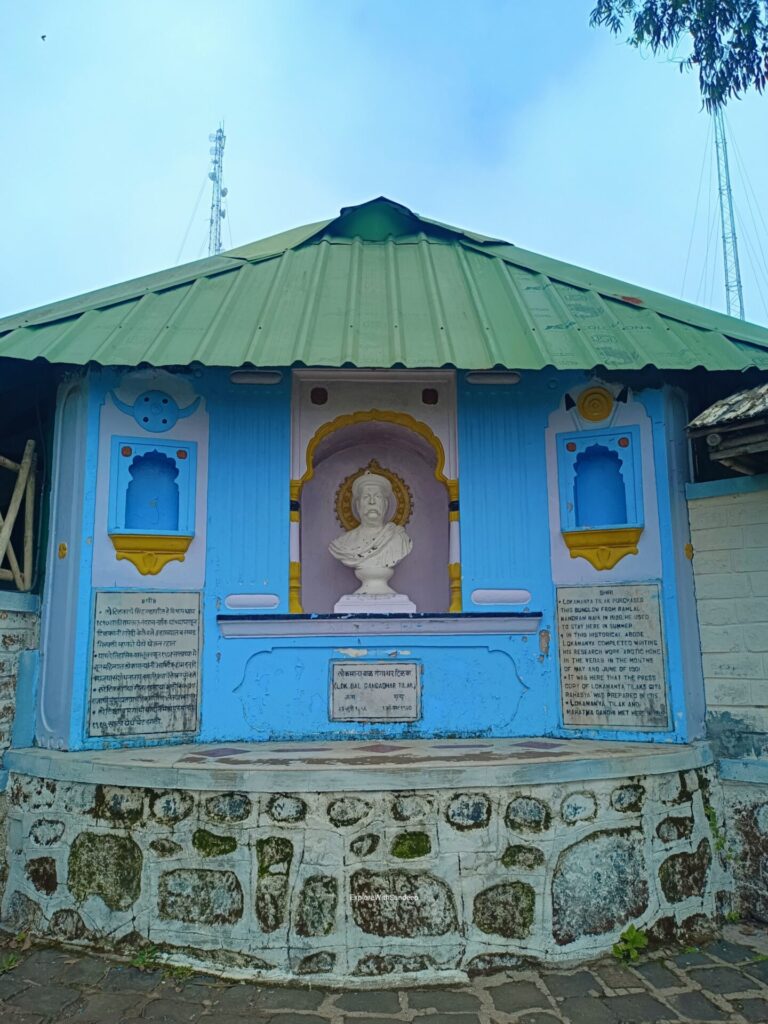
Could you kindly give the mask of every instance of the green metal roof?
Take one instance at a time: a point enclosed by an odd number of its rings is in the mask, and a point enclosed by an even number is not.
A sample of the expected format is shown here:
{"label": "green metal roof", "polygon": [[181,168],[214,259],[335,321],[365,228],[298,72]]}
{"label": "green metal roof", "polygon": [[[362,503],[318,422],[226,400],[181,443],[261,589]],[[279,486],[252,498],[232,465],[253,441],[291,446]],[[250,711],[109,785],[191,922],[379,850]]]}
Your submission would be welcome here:
{"label": "green metal roof", "polygon": [[424,218],[385,198],[342,210],[339,217],[295,229],[209,258],[0,320],[0,356],[67,364],[150,365],[275,366],[291,365],[388,367],[535,368],[638,369],[648,365],[669,369],[742,370],[753,366],[768,370],[768,330],[518,248],[514,245]]}

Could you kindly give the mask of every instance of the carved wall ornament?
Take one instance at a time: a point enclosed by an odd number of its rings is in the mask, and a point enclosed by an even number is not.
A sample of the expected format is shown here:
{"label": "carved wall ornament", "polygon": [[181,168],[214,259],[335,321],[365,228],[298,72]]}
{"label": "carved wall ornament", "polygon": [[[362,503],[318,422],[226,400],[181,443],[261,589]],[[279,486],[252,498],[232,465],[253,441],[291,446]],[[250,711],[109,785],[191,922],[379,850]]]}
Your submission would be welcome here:
{"label": "carved wall ornament", "polygon": [[389,480],[395,497],[396,508],[391,521],[399,526],[405,526],[411,518],[413,507],[413,499],[410,489],[403,479],[391,470],[381,466],[376,459],[372,459],[367,466],[362,467],[344,479],[337,490],[335,497],[335,514],[340,525],[348,531],[360,526],[360,521],[353,510],[352,503],[352,486],[355,480],[366,472],[382,476]]}
{"label": "carved wall ornament", "polygon": [[609,417],[614,406],[614,400],[607,388],[596,386],[585,389],[579,396],[576,403],[578,412],[583,419],[592,422],[602,422]]}
{"label": "carved wall ornament", "polygon": [[178,420],[191,416],[198,408],[202,399],[198,397],[185,408],[180,408],[174,398],[164,391],[153,389],[142,393],[130,405],[119,399],[115,392],[110,392],[112,400],[118,409],[127,415],[132,416],[139,426],[148,432],[161,433],[172,429]]}

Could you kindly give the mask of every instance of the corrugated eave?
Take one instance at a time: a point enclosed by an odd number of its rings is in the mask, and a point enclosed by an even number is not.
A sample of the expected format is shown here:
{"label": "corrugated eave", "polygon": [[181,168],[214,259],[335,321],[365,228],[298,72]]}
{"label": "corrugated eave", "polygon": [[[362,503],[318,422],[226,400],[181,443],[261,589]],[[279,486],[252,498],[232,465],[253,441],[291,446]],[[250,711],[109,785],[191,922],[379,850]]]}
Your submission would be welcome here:
{"label": "corrugated eave", "polygon": [[[28,322],[38,311],[0,322],[0,356],[65,364],[137,365],[286,366],[435,367],[537,369],[541,368],[635,370],[644,368],[734,370],[768,367],[768,330],[652,293],[503,244],[467,235],[447,241],[423,231],[375,242],[329,234],[327,221],[252,245],[249,258],[239,255],[250,247],[42,309],[58,317]],[[294,245],[276,254],[273,244],[288,237]]]}

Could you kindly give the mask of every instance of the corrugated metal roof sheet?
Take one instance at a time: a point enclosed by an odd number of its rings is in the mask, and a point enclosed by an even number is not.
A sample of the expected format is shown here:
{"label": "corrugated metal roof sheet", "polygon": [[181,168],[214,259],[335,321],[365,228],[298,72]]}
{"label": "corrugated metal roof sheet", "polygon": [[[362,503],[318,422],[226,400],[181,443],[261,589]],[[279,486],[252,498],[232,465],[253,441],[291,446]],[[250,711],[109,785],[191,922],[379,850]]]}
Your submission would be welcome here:
{"label": "corrugated metal roof sheet", "polygon": [[381,199],[342,211],[340,218],[311,225],[208,259],[0,321],[0,356],[74,364],[93,361],[106,365],[278,365],[440,367],[580,368],[638,369],[650,364],[661,368],[739,370],[752,366],[768,369],[768,330],[534,254],[502,242],[420,218],[404,207]]}

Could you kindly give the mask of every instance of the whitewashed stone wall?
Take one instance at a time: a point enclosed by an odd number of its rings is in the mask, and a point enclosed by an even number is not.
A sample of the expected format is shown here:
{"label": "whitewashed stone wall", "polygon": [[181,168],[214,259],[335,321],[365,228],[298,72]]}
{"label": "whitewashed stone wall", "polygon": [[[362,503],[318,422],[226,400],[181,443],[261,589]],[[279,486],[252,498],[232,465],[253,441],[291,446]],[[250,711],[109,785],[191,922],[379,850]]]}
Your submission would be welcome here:
{"label": "whitewashed stone wall", "polygon": [[478,971],[511,966],[524,956],[563,962],[604,954],[630,922],[666,941],[698,941],[729,897],[726,869],[718,848],[713,774],[710,768],[648,776],[462,792],[442,791],[247,794],[102,786],[12,774],[9,791],[9,879],[2,913],[6,926],[70,941],[131,948],[149,942],[170,954],[212,966],[294,975],[371,976],[412,972]]}
{"label": "whitewashed stone wall", "polygon": [[35,649],[38,645],[39,625],[39,617],[37,613],[3,609],[0,596],[0,758],[11,742],[11,731],[14,717],[19,656],[23,651]]}
{"label": "whitewashed stone wall", "polygon": [[768,487],[762,490],[689,499],[689,512],[694,556],[693,560],[707,706],[708,731],[723,757],[751,757],[768,755]]}
{"label": "whitewashed stone wall", "polygon": [[[39,629],[39,613],[2,609],[2,594],[0,594],[0,767],[3,754],[11,746],[11,735],[15,711],[19,656],[23,651],[35,649],[38,645]],[[7,797],[0,786],[0,898],[3,891],[7,870],[5,862]]]}

